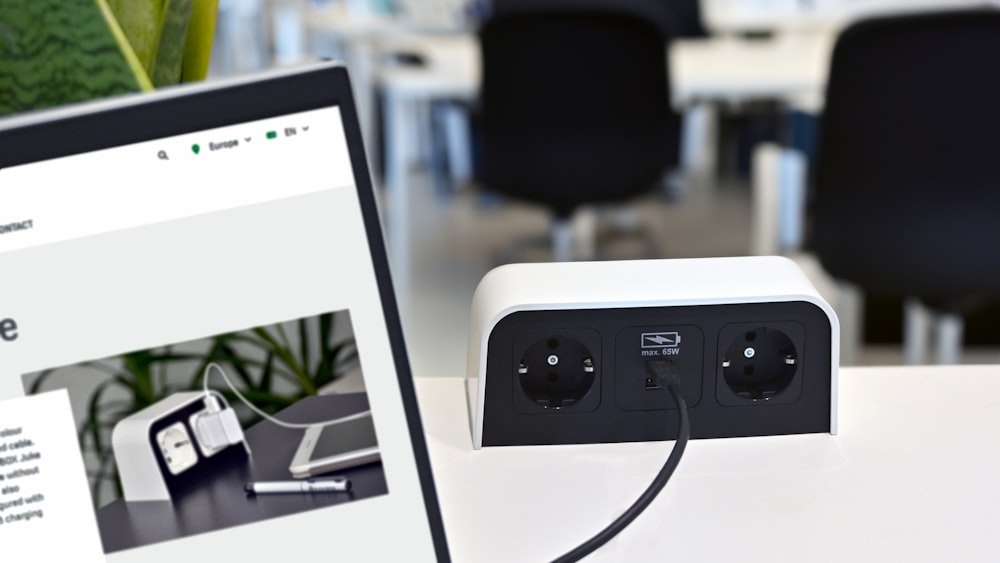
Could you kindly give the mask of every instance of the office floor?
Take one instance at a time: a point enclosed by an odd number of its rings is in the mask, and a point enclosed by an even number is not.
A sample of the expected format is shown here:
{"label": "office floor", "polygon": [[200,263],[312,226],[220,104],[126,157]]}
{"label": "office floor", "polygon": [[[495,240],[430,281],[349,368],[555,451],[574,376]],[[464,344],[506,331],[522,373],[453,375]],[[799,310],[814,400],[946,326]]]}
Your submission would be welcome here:
{"label": "office floor", "polygon": [[[403,317],[404,331],[413,372],[417,376],[462,376],[465,372],[470,305],[477,282],[491,268],[509,259],[517,241],[547,234],[548,218],[541,209],[526,204],[487,198],[468,190],[452,195],[441,194],[424,171],[416,170],[412,172],[415,191],[413,254],[413,292],[410,312]],[[679,197],[671,199],[663,193],[653,193],[636,200],[638,224],[648,232],[648,239],[658,247],[657,256],[643,256],[647,248],[634,237],[613,238],[612,243],[601,247],[607,253],[604,258],[668,257],[672,258],[744,255],[748,253],[751,216],[749,186],[738,182],[723,182],[715,186],[692,186]],[[895,365],[903,363],[899,345],[863,346],[858,359],[860,365]],[[964,350],[963,363],[1000,363],[1000,349],[972,349]],[[535,246],[518,253],[524,262],[546,260],[545,247]],[[599,216],[599,225],[613,224],[614,213]]]}

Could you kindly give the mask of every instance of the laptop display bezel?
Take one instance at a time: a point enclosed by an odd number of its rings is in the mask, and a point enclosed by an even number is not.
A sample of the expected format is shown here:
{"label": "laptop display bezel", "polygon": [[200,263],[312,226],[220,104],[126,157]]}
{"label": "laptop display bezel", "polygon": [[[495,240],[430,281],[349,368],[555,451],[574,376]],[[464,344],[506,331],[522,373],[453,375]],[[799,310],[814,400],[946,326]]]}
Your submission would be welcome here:
{"label": "laptop display bezel", "polygon": [[0,169],[83,153],[311,110],[335,106],[339,107],[372,262],[395,367],[414,457],[418,468],[424,503],[437,560],[449,560],[444,528],[436,493],[389,267],[372,179],[367,162],[347,69],[338,63],[326,62],[291,70],[274,71],[251,77],[173,87],[150,93],[130,95],[0,119]]}

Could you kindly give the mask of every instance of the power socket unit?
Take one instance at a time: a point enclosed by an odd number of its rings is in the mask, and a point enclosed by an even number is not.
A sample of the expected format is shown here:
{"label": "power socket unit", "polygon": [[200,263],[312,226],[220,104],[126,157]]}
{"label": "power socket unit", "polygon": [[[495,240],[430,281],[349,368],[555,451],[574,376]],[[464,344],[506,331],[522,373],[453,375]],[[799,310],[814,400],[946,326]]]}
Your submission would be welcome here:
{"label": "power socket unit", "polygon": [[780,257],[721,258],[522,264],[499,266],[484,277],[476,291],[471,310],[467,392],[474,447],[662,440],[677,438],[678,423],[672,398],[650,373],[649,361],[668,361],[680,375],[682,393],[688,405],[693,439],[825,432],[836,433],[839,324],[836,315],[793,261]]}

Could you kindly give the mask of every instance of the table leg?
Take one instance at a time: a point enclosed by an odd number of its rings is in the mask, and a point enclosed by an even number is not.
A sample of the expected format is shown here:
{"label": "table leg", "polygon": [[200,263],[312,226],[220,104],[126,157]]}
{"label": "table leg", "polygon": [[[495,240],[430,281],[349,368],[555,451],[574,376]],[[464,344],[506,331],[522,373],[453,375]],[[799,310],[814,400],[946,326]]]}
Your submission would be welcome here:
{"label": "table leg", "polygon": [[682,129],[681,166],[687,180],[692,180],[699,184],[710,185],[715,182],[718,156],[718,109],[712,101],[700,101],[692,104],[683,111]]}
{"label": "table leg", "polygon": [[385,93],[384,99],[386,167],[385,187],[386,209],[388,217],[383,218],[387,241],[387,250],[398,304],[404,327],[410,313],[411,285],[411,260],[410,190],[408,174],[408,164],[412,149],[410,142],[416,119],[415,102],[389,89]]}
{"label": "table leg", "polygon": [[374,98],[374,64],[373,60],[376,55],[375,50],[368,40],[359,39],[346,42],[344,51],[347,65],[349,69],[355,104],[363,139],[371,162],[377,162],[375,150],[377,146],[374,134],[375,113],[372,105]]}

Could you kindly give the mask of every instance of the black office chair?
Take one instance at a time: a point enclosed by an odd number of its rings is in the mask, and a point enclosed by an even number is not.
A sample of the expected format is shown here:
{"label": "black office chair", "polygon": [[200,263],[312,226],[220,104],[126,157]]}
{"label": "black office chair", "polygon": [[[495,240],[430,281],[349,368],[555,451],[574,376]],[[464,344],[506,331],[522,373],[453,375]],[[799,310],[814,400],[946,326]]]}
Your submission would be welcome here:
{"label": "black office chair", "polygon": [[859,286],[864,292],[908,299],[906,337],[909,362],[919,362],[926,332],[919,327],[920,303],[939,314],[939,361],[955,361],[961,345],[963,315],[1000,295],[1000,36],[1000,9],[982,9],[880,18],[858,23],[843,31],[836,44],[831,65],[817,159],[815,199],[812,208],[812,245],[825,269],[835,277]]}
{"label": "black office chair", "polygon": [[679,118],[670,107],[666,46],[671,33],[669,13],[660,1],[644,0],[494,0],[491,13],[481,26],[482,76],[480,105],[481,159],[480,182],[489,190],[547,206],[554,213],[554,247],[557,259],[568,259],[569,218],[580,205],[623,201],[661,182],[668,165],[678,162]]}
{"label": "black office chair", "polygon": [[655,0],[664,6],[668,15],[671,35],[674,38],[683,38],[692,39],[708,37],[709,33],[703,22],[701,4],[702,0]]}

